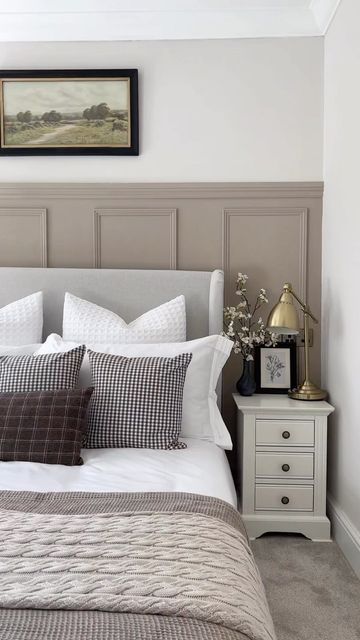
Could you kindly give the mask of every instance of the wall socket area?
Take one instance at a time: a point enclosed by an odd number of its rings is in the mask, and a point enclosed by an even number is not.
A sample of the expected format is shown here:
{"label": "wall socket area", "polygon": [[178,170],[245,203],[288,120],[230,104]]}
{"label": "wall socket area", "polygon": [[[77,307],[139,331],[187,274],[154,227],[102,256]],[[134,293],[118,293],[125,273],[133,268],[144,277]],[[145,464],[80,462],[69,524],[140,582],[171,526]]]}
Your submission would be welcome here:
{"label": "wall socket area", "polygon": [[[295,336],[291,336],[290,341],[294,341],[295,342],[297,347],[303,347],[305,342],[304,329],[299,329],[299,333]],[[313,329],[309,327],[308,334],[308,346],[311,347],[313,346]],[[285,335],[284,335],[280,337],[281,342],[286,342],[288,341],[289,337]]]}
{"label": "wall socket area", "polygon": [[[296,336],[296,340],[297,346],[304,346],[305,340],[304,329],[300,329],[299,332],[300,333]],[[308,334],[308,346],[311,347],[313,346],[313,329],[309,327]]]}

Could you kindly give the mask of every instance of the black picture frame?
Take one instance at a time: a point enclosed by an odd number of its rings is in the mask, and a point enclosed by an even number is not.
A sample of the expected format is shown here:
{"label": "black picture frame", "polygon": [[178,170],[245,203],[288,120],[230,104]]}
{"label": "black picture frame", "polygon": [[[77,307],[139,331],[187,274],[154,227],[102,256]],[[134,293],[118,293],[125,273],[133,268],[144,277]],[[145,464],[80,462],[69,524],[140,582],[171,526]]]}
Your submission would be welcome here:
{"label": "black picture frame", "polygon": [[[30,70],[0,71],[0,156],[65,156],[111,155],[134,156],[139,155],[138,74],[138,69],[97,69],[75,70]],[[95,83],[108,80],[118,80],[126,90],[127,103],[125,109],[112,109],[115,114],[111,130],[111,121],[105,121],[104,133],[108,138],[121,137],[126,138],[126,144],[117,144],[103,143],[87,145],[81,144],[68,146],[64,143],[59,146],[50,146],[48,137],[45,146],[36,137],[36,143],[31,145],[31,140],[19,145],[10,142],[6,139],[17,135],[17,118],[11,134],[6,132],[10,130],[11,120],[15,114],[6,114],[6,90],[9,94],[10,85],[6,85],[7,82],[22,82],[30,83],[32,79],[36,82],[43,81],[56,82],[77,81],[82,82],[91,80]],[[21,104],[21,85],[17,87],[19,93],[14,92],[14,85],[11,85],[13,96],[13,105]],[[41,133],[41,122],[42,116],[35,114],[34,118],[39,118],[37,128]],[[50,123],[45,121],[43,126],[48,129],[51,125],[56,126],[55,122]],[[93,135],[97,138],[101,136],[100,128],[98,124],[98,129]],[[88,123],[85,118],[81,118],[85,127]],[[51,111],[60,115],[60,111],[56,112],[56,108]],[[94,131],[97,123],[94,119]],[[26,105],[24,100],[24,112],[25,113]],[[114,125],[115,121],[119,126]]]}
{"label": "black picture frame", "polygon": [[[295,342],[280,342],[274,347],[258,346],[255,348],[254,355],[256,393],[269,394],[285,394],[291,389],[297,387],[297,348]],[[288,363],[288,370],[286,374],[283,387],[281,385],[281,373],[278,380],[271,381],[273,371],[268,370],[264,371],[264,363],[268,355],[278,356],[280,364]],[[281,353],[288,352],[285,358],[281,358],[279,350],[281,350]],[[270,367],[272,363],[268,363]]]}

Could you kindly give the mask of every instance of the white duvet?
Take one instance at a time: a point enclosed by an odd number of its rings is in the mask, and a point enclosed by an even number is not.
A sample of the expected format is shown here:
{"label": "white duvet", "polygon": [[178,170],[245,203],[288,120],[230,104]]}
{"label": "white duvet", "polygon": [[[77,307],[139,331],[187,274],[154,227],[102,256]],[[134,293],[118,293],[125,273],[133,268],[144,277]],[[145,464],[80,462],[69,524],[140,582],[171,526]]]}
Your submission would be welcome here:
{"label": "white duvet", "polygon": [[237,502],[235,489],[225,452],[213,443],[197,439],[181,438],[187,445],[187,449],[170,451],[146,449],[83,449],[82,454],[84,465],[73,467],[24,462],[0,462],[0,490],[51,492],[76,491],[101,492],[135,492],[154,491],[195,493],[220,498],[235,506]]}

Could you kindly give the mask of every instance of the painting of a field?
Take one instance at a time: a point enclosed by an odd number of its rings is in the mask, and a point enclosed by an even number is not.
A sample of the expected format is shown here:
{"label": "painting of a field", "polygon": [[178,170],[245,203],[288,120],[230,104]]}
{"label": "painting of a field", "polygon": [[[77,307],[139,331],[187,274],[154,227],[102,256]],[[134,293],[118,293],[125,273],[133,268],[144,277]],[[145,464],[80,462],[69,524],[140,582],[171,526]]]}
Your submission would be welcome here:
{"label": "painting of a field", "polygon": [[130,77],[112,77],[96,77],[92,78],[72,77],[75,72],[69,72],[71,77],[37,77],[36,72],[32,78],[1,78],[1,150],[23,149],[58,150],[87,150],[90,154],[92,149],[130,150],[132,143],[132,127],[137,124],[132,122],[134,107],[131,102],[132,96]]}

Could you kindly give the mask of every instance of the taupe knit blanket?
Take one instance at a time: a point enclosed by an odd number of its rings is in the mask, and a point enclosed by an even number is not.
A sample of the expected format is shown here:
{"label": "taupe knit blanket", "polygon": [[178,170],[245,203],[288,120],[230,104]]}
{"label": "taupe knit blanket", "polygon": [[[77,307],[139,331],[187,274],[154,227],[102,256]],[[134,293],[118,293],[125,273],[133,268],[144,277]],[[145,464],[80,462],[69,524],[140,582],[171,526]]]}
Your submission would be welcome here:
{"label": "taupe knit blanket", "polygon": [[117,494],[0,492],[0,638],[6,640],[97,638],[102,640],[144,638],[238,640],[243,637],[252,640],[274,640],[275,636],[261,580],[245,535],[239,513],[223,501],[198,495],[153,493],[135,494]]}

